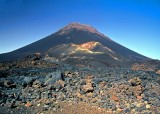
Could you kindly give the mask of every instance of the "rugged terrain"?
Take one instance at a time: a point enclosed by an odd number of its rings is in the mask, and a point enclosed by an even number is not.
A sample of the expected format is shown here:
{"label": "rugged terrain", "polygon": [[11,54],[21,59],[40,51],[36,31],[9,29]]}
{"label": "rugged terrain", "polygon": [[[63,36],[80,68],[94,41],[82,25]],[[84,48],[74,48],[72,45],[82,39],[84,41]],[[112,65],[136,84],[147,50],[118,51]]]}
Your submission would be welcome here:
{"label": "rugged terrain", "polygon": [[69,114],[75,114],[73,113],[84,114],[91,113],[95,114],[118,113],[122,114],[125,113],[143,113],[145,114],[160,113],[160,75],[153,71],[133,70],[128,68],[112,67],[87,66],[89,61],[84,59],[84,60],[78,63],[74,62],[76,60],[72,60],[72,64],[68,64],[68,61],[60,61],[57,59],[49,57],[42,58],[38,56],[32,56],[20,61],[8,62],[10,63],[5,62],[1,63],[0,81],[1,95],[0,101],[1,111],[0,113],[14,113],[12,114],[23,113],[34,114],[38,113]]}

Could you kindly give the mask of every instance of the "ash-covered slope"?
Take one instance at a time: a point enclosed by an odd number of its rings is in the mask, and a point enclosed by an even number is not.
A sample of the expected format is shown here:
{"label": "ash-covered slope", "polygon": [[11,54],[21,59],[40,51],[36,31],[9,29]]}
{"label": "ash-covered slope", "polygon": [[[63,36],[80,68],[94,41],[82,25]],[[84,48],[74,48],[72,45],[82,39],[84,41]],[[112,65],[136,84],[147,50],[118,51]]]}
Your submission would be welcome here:
{"label": "ash-covered slope", "polygon": [[40,53],[44,56],[46,52],[52,48],[59,45],[66,44],[71,44],[69,43],[78,44],[82,44],[84,43],[93,41],[98,42],[109,49],[110,49],[117,55],[119,55],[124,58],[128,61],[139,60],[143,60],[148,59],[148,58],[133,51],[111,40],[111,39],[99,32],[94,28],[88,25],[85,25],[77,23],[72,23],[59,30],[59,31],[44,38],[31,44],[16,50],[9,53],[1,54],[0,57],[0,61],[2,61],[13,60],[22,58],[30,54],[36,53]]}
{"label": "ash-covered slope", "polygon": [[91,41],[93,42],[89,42],[82,44],[79,45],[71,43],[69,44],[64,44],[56,46],[50,49],[46,52],[46,56],[47,55],[51,57],[62,58],[79,58],[88,59],[92,59],[100,61],[108,61],[108,63],[113,63],[122,62],[124,58],[114,52],[110,49],[104,46],[98,42],[97,42]]}

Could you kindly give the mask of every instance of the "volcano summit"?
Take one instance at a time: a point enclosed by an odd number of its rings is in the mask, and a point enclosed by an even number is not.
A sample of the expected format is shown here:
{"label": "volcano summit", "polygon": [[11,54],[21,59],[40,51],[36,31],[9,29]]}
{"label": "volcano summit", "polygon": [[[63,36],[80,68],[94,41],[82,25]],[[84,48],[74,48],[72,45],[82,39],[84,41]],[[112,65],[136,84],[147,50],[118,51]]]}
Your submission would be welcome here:
{"label": "volcano summit", "polygon": [[[52,34],[40,40],[21,48],[11,52],[3,54],[0,55],[0,61],[7,61],[12,60],[21,59],[29,55],[31,55],[35,53],[39,53],[44,56],[48,55],[51,57],[65,58],[66,57],[71,58],[76,57],[80,58],[83,57],[93,59],[98,61],[107,62],[119,63],[120,61],[120,64],[127,61],[127,62],[131,62],[135,61],[144,60],[148,59],[148,58],[133,51],[119,44],[112,40],[108,37],[101,33],[97,30],[91,26],[78,23],[72,23],[64,27],[55,33]],[[90,46],[94,49],[84,49],[84,47],[87,47]],[[98,49],[98,54],[97,52]]]}

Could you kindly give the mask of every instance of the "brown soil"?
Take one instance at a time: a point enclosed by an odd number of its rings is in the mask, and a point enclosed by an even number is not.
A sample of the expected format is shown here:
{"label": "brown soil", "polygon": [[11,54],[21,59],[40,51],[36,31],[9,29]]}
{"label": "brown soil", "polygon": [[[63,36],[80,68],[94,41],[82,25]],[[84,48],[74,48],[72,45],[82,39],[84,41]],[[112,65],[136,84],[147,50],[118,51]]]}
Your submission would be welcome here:
{"label": "brown soil", "polygon": [[68,102],[62,102],[58,105],[60,105],[60,108],[58,110],[54,111],[50,110],[52,111],[47,111],[43,113],[45,114],[112,114],[112,112],[108,110],[95,106],[93,106],[83,102],[78,103]]}

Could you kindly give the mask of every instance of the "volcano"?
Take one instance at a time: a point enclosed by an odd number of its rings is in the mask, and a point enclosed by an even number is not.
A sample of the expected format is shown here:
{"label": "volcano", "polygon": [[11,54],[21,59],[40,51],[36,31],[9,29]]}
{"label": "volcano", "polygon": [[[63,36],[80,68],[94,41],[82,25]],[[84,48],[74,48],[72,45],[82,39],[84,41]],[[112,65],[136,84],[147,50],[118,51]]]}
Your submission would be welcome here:
{"label": "volcano", "polygon": [[58,31],[40,40],[21,48],[8,53],[2,54],[0,56],[0,61],[7,61],[21,59],[25,57],[26,56],[31,55],[35,53],[39,53],[44,56],[46,55],[52,57],[62,58],[69,57],[88,58],[96,60],[111,62],[121,62],[130,61],[130,62],[142,60],[145,60],[150,59],[129,49],[117,43],[94,28],[88,25],[86,25],[78,23],[71,23]]}

